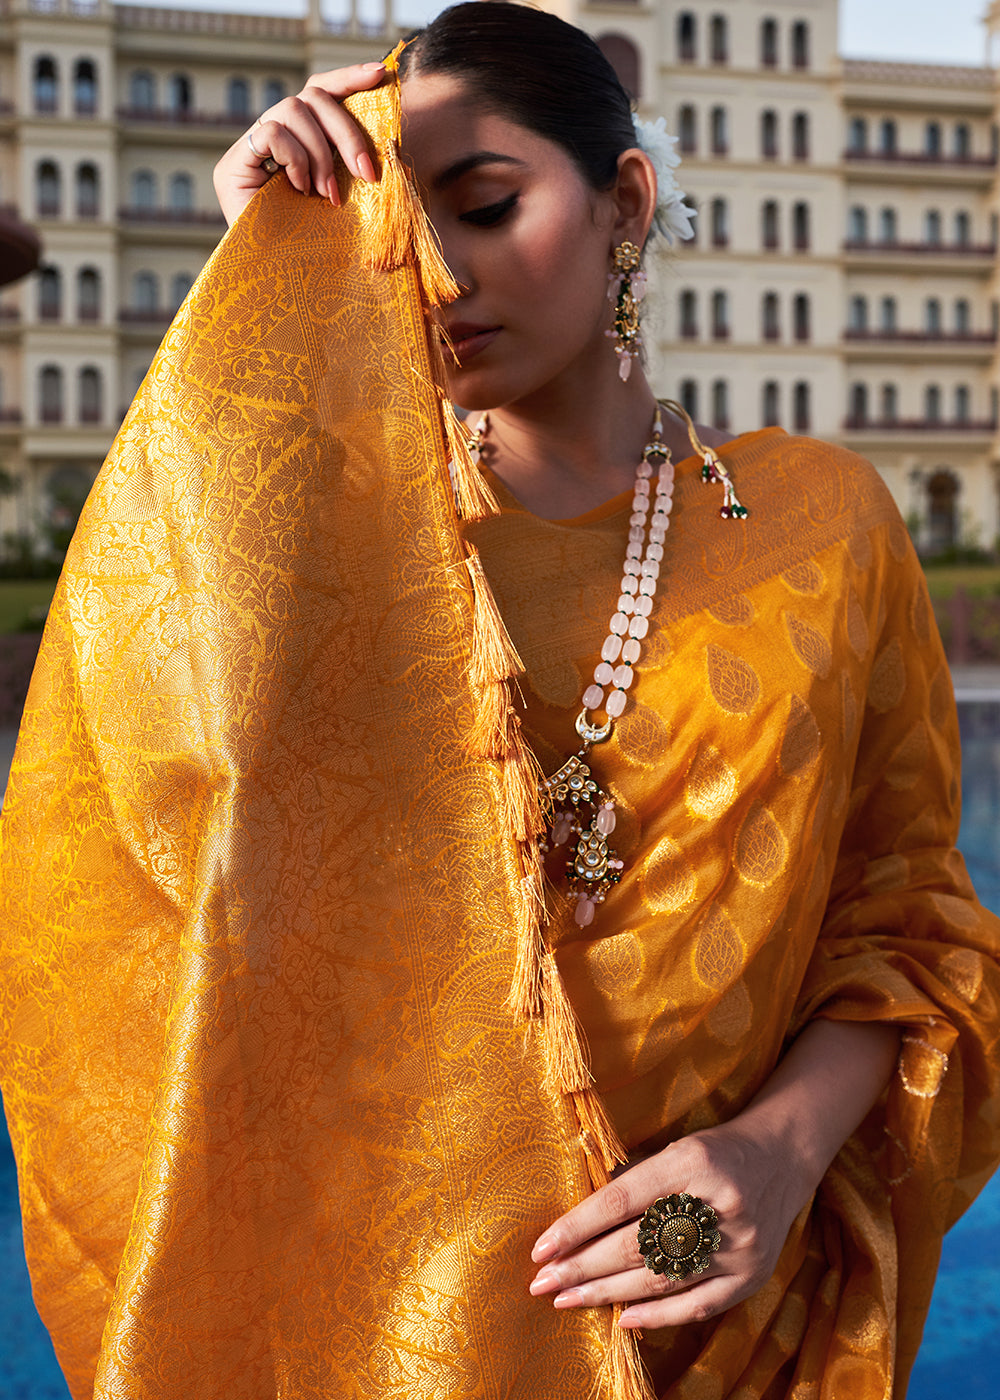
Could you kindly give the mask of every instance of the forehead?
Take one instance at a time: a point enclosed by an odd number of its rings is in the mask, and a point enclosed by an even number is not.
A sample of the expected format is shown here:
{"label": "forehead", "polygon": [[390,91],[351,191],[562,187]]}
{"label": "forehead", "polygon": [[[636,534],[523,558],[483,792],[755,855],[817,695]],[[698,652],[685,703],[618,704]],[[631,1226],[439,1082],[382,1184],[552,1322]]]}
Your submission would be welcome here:
{"label": "forehead", "polygon": [[432,189],[475,156],[488,152],[503,158],[501,164],[550,172],[573,164],[558,145],[485,106],[468,83],[451,74],[422,74],[418,69],[408,74],[401,85],[402,116],[402,150],[420,183]]}

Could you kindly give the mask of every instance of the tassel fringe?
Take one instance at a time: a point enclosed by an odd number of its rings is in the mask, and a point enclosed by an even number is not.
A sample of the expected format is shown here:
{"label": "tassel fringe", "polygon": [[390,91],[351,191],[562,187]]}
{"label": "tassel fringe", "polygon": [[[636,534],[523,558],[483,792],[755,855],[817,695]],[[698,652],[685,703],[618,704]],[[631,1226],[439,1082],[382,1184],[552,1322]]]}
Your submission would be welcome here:
{"label": "tassel fringe", "polygon": [[578,1093],[588,1088],[593,1081],[581,1045],[580,1030],[573,1010],[568,999],[552,953],[547,951],[542,962],[543,1038],[547,1085],[563,1093]]}
{"label": "tassel fringe", "polygon": [[514,974],[506,1003],[517,1021],[534,1020],[542,1015],[543,1008],[542,989],[542,962],[545,952],[540,923],[533,910],[526,907],[529,901],[523,900],[518,925]]}
{"label": "tassel fringe", "polygon": [[595,1190],[607,1184],[615,1167],[627,1163],[627,1153],[609,1117],[599,1094],[588,1086],[582,1091],[573,1094],[574,1108],[580,1125],[582,1141],[586,1152],[593,1185]]}
{"label": "tassel fringe", "polygon": [[478,469],[470,454],[466,432],[455,416],[450,404],[441,405],[452,468],[452,477],[458,511],[464,520],[479,520],[498,513],[499,509],[495,495]]}
{"label": "tassel fringe", "polygon": [[499,759],[506,757],[509,750],[510,721],[514,718],[508,684],[498,681],[485,686],[477,696],[476,715],[468,737],[468,748],[475,757]]}
{"label": "tassel fringe", "polygon": [[610,1394],[617,1400],[656,1400],[639,1352],[640,1330],[622,1328],[617,1324],[625,1306],[617,1303],[613,1308],[610,1337],[591,1395]]}
{"label": "tassel fringe", "polygon": [[538,796],[539,768],[528,746],[522,741],[515,752],[503,762],[501,775],[502,787],[502,809],[504,823],[520,843],[533,842],[546,829]]}
{"label": "tassel fringe", "polygon": [[470,661],[470,679],[475,690],[482,692],[488,684],[519,674],[525,668],[507,632],[484,572],[478,551],[468,544],[466,562],[473,585],[474,606],[472,654]]}

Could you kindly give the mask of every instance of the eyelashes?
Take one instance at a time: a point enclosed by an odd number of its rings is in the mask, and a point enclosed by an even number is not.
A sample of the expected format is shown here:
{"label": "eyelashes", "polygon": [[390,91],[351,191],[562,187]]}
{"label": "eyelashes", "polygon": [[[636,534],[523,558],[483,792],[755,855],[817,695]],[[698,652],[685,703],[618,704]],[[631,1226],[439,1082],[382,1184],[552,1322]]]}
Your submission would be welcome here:
{"label": "eyelashes", "polygon": [[500,223],[516,206],[520,197],[519,192],[514,192],[503,200],[469,211],[458,216],[460,221],[468,223],[478,227],[491,227]]}

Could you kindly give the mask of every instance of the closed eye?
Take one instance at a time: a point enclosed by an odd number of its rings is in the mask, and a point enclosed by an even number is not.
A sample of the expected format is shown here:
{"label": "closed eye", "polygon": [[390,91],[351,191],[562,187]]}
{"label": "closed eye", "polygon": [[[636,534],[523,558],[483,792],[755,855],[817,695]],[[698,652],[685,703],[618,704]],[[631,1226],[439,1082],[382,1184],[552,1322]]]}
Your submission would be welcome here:
{"label": "closed eye", "polygon": [[519,192],[515,192],[501,201],[472,210],[458,216],[461,221],[469,223],[479,227],[490,227],[500,223],[507,214],[513,210],[519,199]]}

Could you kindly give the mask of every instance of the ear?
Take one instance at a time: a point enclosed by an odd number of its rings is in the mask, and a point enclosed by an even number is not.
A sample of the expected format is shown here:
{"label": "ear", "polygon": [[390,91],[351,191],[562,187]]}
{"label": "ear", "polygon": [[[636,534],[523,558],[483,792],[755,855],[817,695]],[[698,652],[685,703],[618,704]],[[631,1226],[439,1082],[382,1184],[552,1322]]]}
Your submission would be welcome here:
{"label": "ear", "polygon": [[616,209],[616,218],[613,231],[617,243],[628,240],[643,248],[656,209],[657,183],[654,168],[648,156],[638,148],[629,148],[619,156],[616,182],[612,192]]}

